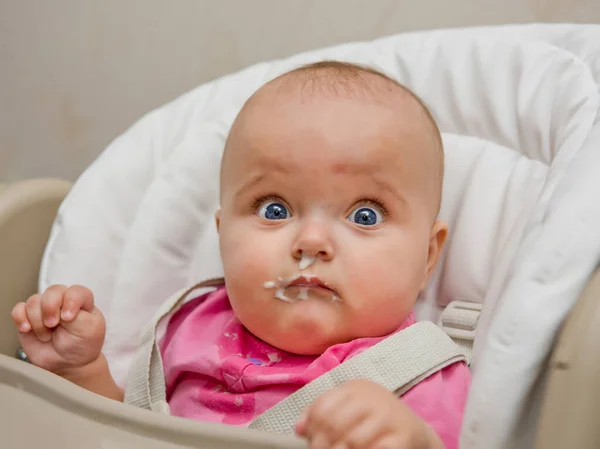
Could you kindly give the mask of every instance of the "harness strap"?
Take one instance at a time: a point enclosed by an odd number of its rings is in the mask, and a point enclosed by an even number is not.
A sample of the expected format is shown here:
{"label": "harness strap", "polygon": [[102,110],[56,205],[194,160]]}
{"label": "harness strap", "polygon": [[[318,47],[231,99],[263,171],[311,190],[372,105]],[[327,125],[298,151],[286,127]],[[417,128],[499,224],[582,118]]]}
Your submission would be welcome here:
{"label": "harness strap", "polygon": [[133,359],[125,392],[124,402],[140,408],[147,409],[167,414],[171,413],[166,398],[166,391],[162,359],[156,340],[156,328],[160,320],[179,307],[192,292],[204,288],[215,288],[223,285],[225,281],[221,278],[216,278],[199,283],[189,288],[180,291],[171,296],[161,307],[150,322],[142,332],[140,342]]}

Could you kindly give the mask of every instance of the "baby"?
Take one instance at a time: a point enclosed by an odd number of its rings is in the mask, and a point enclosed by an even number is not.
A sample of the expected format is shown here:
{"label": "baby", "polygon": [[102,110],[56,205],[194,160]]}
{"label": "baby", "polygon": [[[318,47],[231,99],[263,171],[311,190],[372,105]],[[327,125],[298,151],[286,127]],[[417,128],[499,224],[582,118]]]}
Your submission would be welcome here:
{"label": "baby", "polygon": [[[220,208],[216,217],[226,287],[189,301],[171,317],[161,346],[168,399],[172,414],[209,421],[243,425],[323,373],[415,322],[412,307],[435,267],[447,237],[447,226],[438,220],[443,176],[443,149],[439,130],[427,109],[414,94],[380,72],[341,62],[323,62],[298,68],[264,85],[247,101],[232,126],[223,155],[220,182]],[[351,381],[320,396],[296,423],[296,432],[310,441],[311,448],[456,448],[471,374],[464,363],[452,364],[413,387],[400,399],[379,385],[365,380]],[[22,346],[32,363],[106,397],[123,401],[123,392],[111,376],[106,359],[101,353],[105,332],[105,322],[88,288],[57,285],[16,305],[12,314]]]}

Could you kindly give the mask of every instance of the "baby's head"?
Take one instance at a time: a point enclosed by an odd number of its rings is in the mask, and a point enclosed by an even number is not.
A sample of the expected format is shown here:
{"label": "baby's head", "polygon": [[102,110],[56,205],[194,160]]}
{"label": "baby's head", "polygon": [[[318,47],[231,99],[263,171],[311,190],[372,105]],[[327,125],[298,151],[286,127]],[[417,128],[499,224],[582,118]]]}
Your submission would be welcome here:
{"label": "baby's head", "polygon": [[240,321],[257,337],[283,350],[300,354],[320,354],[329,346],[357,338],[384,336],[396,330],[408,315],[437,262],[447,234],[446,225],[436,220],[440,204],[443,172],[443,150],[439,130],[427,109],[413,93],[381,73],[340,62],[323,62],[296,69],[264,85],[247,101],[231,128],[223,157],[221,173],[220,208],[217,219],[225,278],[231,304]]}

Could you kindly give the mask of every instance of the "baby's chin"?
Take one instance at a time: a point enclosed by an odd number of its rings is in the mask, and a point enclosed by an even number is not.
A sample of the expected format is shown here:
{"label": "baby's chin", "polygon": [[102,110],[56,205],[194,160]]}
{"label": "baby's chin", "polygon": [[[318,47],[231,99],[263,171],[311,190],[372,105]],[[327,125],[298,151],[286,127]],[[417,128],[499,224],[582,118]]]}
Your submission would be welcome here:
{"label": "baby's chin", "polygon": [[283,351],[294,354],[312,356],[320,355],[330,347],[334,345],[352,340],[353,336],[347,330],[324,317],[314,319],[304,316],[288,317],[278,317],[276,321],[257,326],[255,330],[250,326],[246,326],[254,335],[263,341]]}
{"label": "baby's chin", "polygon": [[293,336],[288,333],[277,336],[276,334],[267,336],[262,340],[280,350],[292,354],[307,356],[318,356],[322,354],[330,347],[344,341],[337,341],[333,339],[320,338],[313,336],[309,338],[306,336],[301,337]]}

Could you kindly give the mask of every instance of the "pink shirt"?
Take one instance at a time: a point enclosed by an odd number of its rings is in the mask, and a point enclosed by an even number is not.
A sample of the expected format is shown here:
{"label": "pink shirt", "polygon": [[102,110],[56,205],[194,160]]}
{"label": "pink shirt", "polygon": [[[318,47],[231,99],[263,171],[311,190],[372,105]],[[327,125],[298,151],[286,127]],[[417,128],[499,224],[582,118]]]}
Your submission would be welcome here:
{"label": "pink shirt", "polygon": [[[173,415],[205,421],[247,426],[256,417],[309,382],[385,338],[362,338],[330,347],[320,356],[303,356],[284,352],[258,339],[244,328],[231,309],[225,287],[184,304],[170,320],[161,346],[168,400]],[[464,363],[456,363],[434,374],[405,393],[401,400],[436,430],[448,449],[458,448],[458,440],[471,374]],[[415,322],[412,312],[397,331],[402,330]]]}

